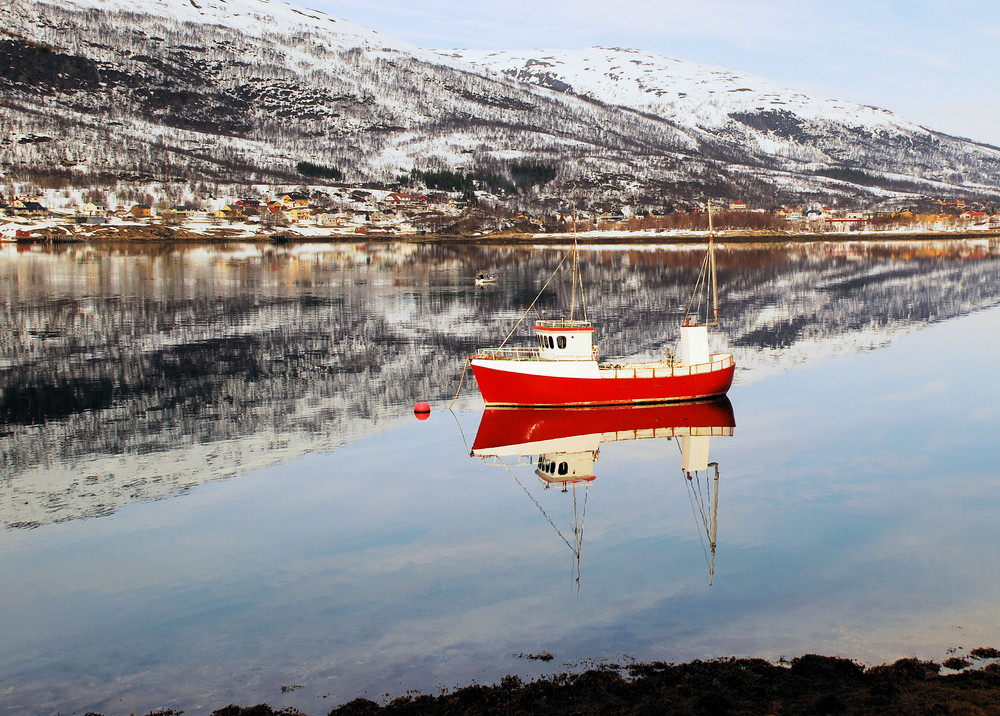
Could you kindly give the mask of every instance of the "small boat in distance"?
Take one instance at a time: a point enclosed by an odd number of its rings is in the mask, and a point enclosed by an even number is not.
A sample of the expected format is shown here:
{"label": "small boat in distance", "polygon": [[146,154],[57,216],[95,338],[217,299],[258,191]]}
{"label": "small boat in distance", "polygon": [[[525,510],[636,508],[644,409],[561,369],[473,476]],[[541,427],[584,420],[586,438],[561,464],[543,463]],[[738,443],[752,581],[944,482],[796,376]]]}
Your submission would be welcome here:
{"label": "small boat in distance", "polygon": [[496,283],[499,277],[498,273],[492,273],[481,271],[476,274],[475,279],[475,285],[482,285]]}
{"label": "small boat in distance", "polygon": [[[678,355],[651,362],[600,362],[593,342],[594,326],[589,320],[575,320],[573,313],[578,279],[576,242],[573,249],[573,287],[569,318],[535,320],[534,327],[537,346],[520,348],[505,347],[506,339],[500,347],[480,349],[468,359],[485,403],[489,406],[526,406],[539,407],[617,405],[698,400],[725,395],[733,382],[735,364],[731,353],[710,353],[708,341],[708,306],[715,312],[713,326],[718,326],[718,306],[714,238],[709,204],[709,244],[694,291],[694,296],[685,313],[680,330]],[[699,325],[702,302],[694,298],[711,298],[704,302],[705,322]]]}

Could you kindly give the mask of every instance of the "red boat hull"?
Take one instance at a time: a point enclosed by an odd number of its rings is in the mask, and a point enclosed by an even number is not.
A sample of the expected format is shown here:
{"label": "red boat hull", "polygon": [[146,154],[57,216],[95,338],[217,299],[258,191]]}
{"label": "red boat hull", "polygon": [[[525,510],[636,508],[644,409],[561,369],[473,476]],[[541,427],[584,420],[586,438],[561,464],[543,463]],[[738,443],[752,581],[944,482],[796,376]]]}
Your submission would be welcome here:
{"label": "red boat hull", "polygon": [[617,377],[587,377],[550,375],[517,370],[516,361],[472,360],[472,368],[484,401],[491,406],[529,406],[544,407],[618,405],[699,400],[725,395],[731,387],[736,366],[730,357],[713,365],[713,370],[672,372],[668,369],[658,376],[653,370],[637,370],[599,371],[603,375],[613,375]]}

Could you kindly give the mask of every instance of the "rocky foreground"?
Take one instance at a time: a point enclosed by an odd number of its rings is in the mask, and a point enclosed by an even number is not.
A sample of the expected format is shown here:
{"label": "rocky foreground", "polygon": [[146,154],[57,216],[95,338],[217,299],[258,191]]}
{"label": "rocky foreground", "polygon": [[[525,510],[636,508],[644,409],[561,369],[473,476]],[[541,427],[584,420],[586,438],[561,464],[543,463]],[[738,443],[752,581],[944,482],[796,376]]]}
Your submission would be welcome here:
{"label": "rocky foreground", "polygon": [[[329,716],[379,716],[403,714],[770,714],[1000,714],[1000,662],[1000,650],[984,647],[970,652],[972,660],[990,660],[979,669],[970,659],[954,657],[943,663],[949,672],[942,674],[942,665],[910,658],[887,665],[865,668],[848,659],[807,654],[780,666],[761,659],[726,659],[678,664],[655,663],[595,670],[523,683],[517,676],[508,676],[497,686],[470,686],[437,696],[409,694],[382,705],[366,699],[353,700],[329,712]],[[263,704],[247,707],[231,705],[213,712],[213,716],[305,716],[293,708],[275,710]],[[174,716],[182,712],[160,712],[148,716]]]}

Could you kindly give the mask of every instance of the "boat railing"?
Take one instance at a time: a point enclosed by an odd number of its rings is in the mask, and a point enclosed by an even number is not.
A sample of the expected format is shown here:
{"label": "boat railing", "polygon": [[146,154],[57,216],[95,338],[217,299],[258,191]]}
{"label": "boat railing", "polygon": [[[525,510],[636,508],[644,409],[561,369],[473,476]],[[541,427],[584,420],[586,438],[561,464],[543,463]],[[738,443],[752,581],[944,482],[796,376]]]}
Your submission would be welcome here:
{"label": "boat railing", "polygon": [[676,427],[661,427],[642,429],[615,431],[607,432],[602,434],[601,442],[614,442],[653,438],[672,438],[694,436],[725,437],[731,437],[734,431],[732,426],[678,426]]}
{"label": "boat railing", "polygon": [[540,360],[540,349],[536,347],[503,347],[501,348],[487,348],[479,349],[470,357],[474,358],[496,360],[517,360],[521,361]]}
{"label": "boat railing", "polygon": [[535,326],[539,328],[554,329],[580,329],[593,328],[592,322],[584,320],[575,320],[560,318],[558,319],[539,319],[535,321]]}
{"label": "boat railing", "polygon": [[674,365],[665,362],[657,364],[642,363],[634,364],[601,364],[601,372],[604,377],[611,378],[656,378],[679,377],[704,374],[726,369],[734,365],[732,354],[714,354],[710,362],[687,366],[678,364]]}

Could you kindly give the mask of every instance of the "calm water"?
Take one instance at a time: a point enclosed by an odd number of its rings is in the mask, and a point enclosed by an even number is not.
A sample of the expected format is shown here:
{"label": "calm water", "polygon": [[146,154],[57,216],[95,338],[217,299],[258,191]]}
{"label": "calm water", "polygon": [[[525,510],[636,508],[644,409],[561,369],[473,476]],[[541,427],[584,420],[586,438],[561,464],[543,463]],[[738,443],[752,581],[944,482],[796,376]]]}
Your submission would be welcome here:
{"label": "calm water", "polygon": [[[317,715],[351,699],[492,682],[511,672],[529,677],[606,663],[745,655],[776,659],[817,651],[877,663],[910,656],[940,660],[978,646],[1000,646],[1000,453],[995,435],[1000,424],[1000,264],[986,243],[830,245],[722,248],[723,343],[733,349],[740,368],[727,406],[705,413],[568,417],[568,440],[533,445],[523,458],[511,444],[537,437],[487,424],[471,373],[449,413],[467,353],[504,337],[562,257],[561,249],[373,245],[98,247],[0,253],[0,575],[0,701],[3,713],[144,713],[166,707],[199,715],[233,702],[293,706]],[[587,301],[603,356],[652,357],[667,349],[702,253],[685,247],[603,247],[583,251]],[[589,480],[549,487],[535,473],[538,456],[572,463]],[[556,280],[537,305],[552,315],[568,300],[569,282]],[[499,285],[477,290],[470,279],[477,269],[499,270]],[[422,398],[434,406],[427,421],[415,420],[411,406]],[[608,425],[639,429],[614,436]]]}

